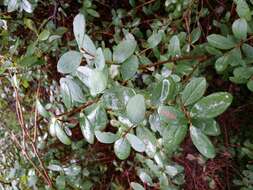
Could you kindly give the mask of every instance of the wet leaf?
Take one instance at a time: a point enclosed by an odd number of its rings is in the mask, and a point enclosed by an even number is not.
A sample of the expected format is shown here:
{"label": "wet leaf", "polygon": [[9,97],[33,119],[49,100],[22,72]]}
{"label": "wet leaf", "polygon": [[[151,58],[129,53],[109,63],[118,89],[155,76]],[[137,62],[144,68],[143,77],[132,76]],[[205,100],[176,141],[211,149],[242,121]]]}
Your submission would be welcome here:
{"label": "wet leaf", "polygon": [[130,154],[131,148],[131,147],[128,141],[124,138],[122,138],[118,139],[116,142],[115,140],[114,147],[114,151],[116,155],[120,160],[124,160],[127,159]]}
{"label": "wet leaf", "polygon": [[120,68],[120,70],[123,80],[128,80],[132,78],[136,73],[138,70],[139,62],[137,56],[133,55],[132,56],[127,59],[127,60],[123,62]]}
{"label": "wet leaf", "polygon": [[216,92],[218,93],[214,93],[201,99],[196,103],[193,106],[190,113],[192,117],[199,118],[213,118],[221,114],[229,107],[232,102],[232,95],[226,92]]}
{"label": "wet leaf", "polygon": [[131,145],[132,148],[138,152],[144,152],[145,150],[145,144],[136,136],[132,134],[128,133],[126,136],[127,139]]}
{"label": "wet leaf", "polygon": [[216,48],[225,50],[232,49],[235,45],[235,43],[229,39],[221,35],[217,34],[212,34],[207,37],[208,43],[212,46]]}
{"label": "wet leaf", "polygon": [[206,135],[199,129],[193,126],[191,126],[190,129],[190,135],[193,143],[198,150],[201,154],[208,158],[214,158],[215,156],[215,149],[213,145]]}
{"label": "wet leaf", "polygon": [[200,78],[195,78],[193,79],[187,84],[182,93],[182,101],[185,106],[195,103],[198,100],[204,95],[206,88],[207,84],[206,83],[206,79],[202,77],[198,77]]}
{"label": "wet leaf", "polygon": [[95,131],[95,135],[98,141],[102,143],[109,144],[110,144],[116,141],[117,139],[117,135],[113,134],[115,133],[107,132]]}
{"label": "wet leaf", "polygon": [[74,72],[77,69],[81,62],[82,58],[82,57],[81,53],[77,52],[78,51],[73,51],[71,50],[62,55],[59,60],[57,64],[57,68],[58,72],[65,74]]}
{"label": "wet leaf", "polygon": [[146,108],[145,104],[145,100],[143,96],[139,94],[135,95],[136,96],[131,97],[127,104],[126,109],[127,115],[131,122],[137,124],[138,124],[144,120],[145,116]]}
{"label": "wet leaf", "polygon": [[137,43],[134,38],[129,38],[120,42],[113,50],[113,61],[117,63],[121,63],[125,61],[133,54],[136,48],[137,44]]}
{"label": "wet leaf", "polygon": [[55,132],[56,136],[62,143],[66,145],[70,145],[71,144],[71,140],[70,139],[66,134],[63,129],[60,125],[61,124],[57,121],[56,120],[55,127]]}

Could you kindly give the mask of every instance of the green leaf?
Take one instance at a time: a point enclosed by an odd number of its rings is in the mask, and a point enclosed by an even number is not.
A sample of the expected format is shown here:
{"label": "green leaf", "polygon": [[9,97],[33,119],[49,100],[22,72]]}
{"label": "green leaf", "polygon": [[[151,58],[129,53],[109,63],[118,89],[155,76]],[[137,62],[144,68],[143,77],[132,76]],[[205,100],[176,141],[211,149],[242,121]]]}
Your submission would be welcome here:
{"label": "green leaf", "polygon": [[96,53],[96,48],[93,42],[88,35],[85,34],[83,38],[83,43],[81,48],[80,49],[86,59],[93,59],[95,57]]}
{"label": "green leaf", "polygon": [[178,124],[185,123],[186,121],[184,113],[179,109],[175,107],[171,106],[160,105],[158,108],[158,112],[160,119],[161,122],[165,124]]}
{"label": "green leaf", "polygon": [[26,12],[28,13],[32,13],[33,12],[33,8],[31,3],[27,0],[22,0],[20,7]]}
{"label": "green leaf", "polygon": [[83,14],[79,13],[79,14],[75,16],[73,23],[73,30],[75,38],[79,47],[79,48],[83,46],[83,44],[85,32],[86,23],[85,18]]}
{"label": "green leaf", "polygon": [[212,34],[207,37],[207,39],[209,44],[214,47],[220,49],[227,50],[233,48],[235,45],[235,43],[229,39],[221,35],[217,34]]}
{"label": "green leaf", "polygon": [[173,79],[169,77],[168,78],[163,80],[162,83],[161,95],[160,95],[159,99],[161,103],[162,103],[168,99],[171,99],[173,97],[175,90],[175,83]]}
{"label": "green leaf", "polygon": [[137,43],[134,38],[128,38],[120,42],[113,50],[113,61],[117,63],[121,63],[127,60],[134,52],[136,48],[137,44]]}
{"label": "green leaf", "polygon": [[59,175],[58,177],[57,175],[56,181],[56,185],[58,190],[64,190],[66,185],[65,176]]}
{"label": "green leaf", "polygon": [[170,126],[166,126],[168,127],[163,131],[163,138],[162,138],[164,146],[165,147],[168,154],[171,155],[172,155],[173,152],[178,149],[179,146],[182,142],[187,134],[188,129],[187,125],[174,125]]}
{"label": "green leaf", "polygon": [[144,152],[145,150],[145,144],[136,136],[132,134],[128,133],[126,136],[126,137],[132,148],[138,152]]}
{"label": "green leaf", "polygon": [[157,31],[159,32],[153,32],[153,34],[149,37],[147,41],[149,45],[150,48],[153,48],[157,46],[161,41],[164,34],[164,31],[162,30]]}
{"label": "green leaf", "polygon": [[39,57],[33,56],[27,56],[23,57],[18,63],[20,66],[26,67],[30,67],[42,65],[46,62],[45,61],[38,58]]}
{"label": "green leaf", "polygon": [[218,73],[220,73],[224,71],[225,71],[229,64],[229,56],[225,55],[224,55],[220,57],[216,60],[215,64],[215,68]]}
{"label": "green leaf", "polygon": [[139,94],[135,95],[136,96],[131,97],[127,104],[126,109],[127,115],[131,122],[135,124],[138,124],[144,120],[145,116],[146,108],[145,104],[145,100],[143,96]]}
{"label": "green leaf", "polygon": [[50,34],[49,30],[44,29],[39,35],[38,38],[40,41],[44,41],[48,39],[50,35]]}
{"label": "green leaf", "polygon": [[29,29],[37,34],[37,29],[35,24],[34,21],[28,18],[24,18],[24,23],[27,28],[29,28]]}
{"label": "green leaf", "polygon": [[60,80],[60,89],[61,95],[64,105],[68,108],[70,108],[72,104],[72,99],[69,87],[68,87],[67,83]]}
{"label": "green leaf", "polygon": [[78,51],[73,51],[71,50],[62,55],[59,60],[57,64],[57,68],[58,72],[65,74],[74,72],[77,69],[81,62],[82,58],[82,57],[81,53],[77,52]]}
{"label": "green leaf", "polygon": [[244,0],[237,0],[237,5],[236,10],[240,18],[245,18],[247,20],[251,20],[251,12],[249,7],[246,1]]}
{"label": "green leaf", "polygon": [[104,69],[105,65],[105,60],[103,52],[101,48],[98,48],[96,51],[96,56],[94,62],[97,70],[103,71],[102,70]]}
{"label": "green leaf", "polygon": [[120,70],[123,80],[128,80],[132,78],[136,73],[138,69],[139,63],[137,56],[133,55],[132,56],[127,59],[127,60],[123,62],[120,68]]}
{"label": "green leaf", "polygon": [[[61,87],[63,87],[64,93],[63,95],[67,96],[63,98],[67,99],[66,100],[68,104],[71,103],[67,101],[73,100],[70,102],[74,101],[78,102],[83,103],[85,99],[83,94],[82,90],[76,81],[70,78],[61,78],[60,81]],[[66,86],[63,85],[65,84]],[[66,87],[67,85],[67,89]]]}
{"label": "green leaf", "polygon": [[182,93],[182,103],[186,106],[190,105],[196,102],[197,101],[204,95],[206,88],[207,85],[206,80],[204,77],[200,77],[198,78],[194,78],[187,84]]}
{"label": "green leaf", "polygon": [[201,129],[201,130],[204,134],[212,136],[217,136],[221,134],[219,133],[221,133],[219,124],[213,119],[194,119],[192,122],[194,126],[200,129]]}
{"label": "green leaf", "polygon": [[124,160],[127,159],[130,154],[131,150],[131,147],[129,143],[126,139],[122,138],[118,139],[114,144],[114,151],[116,155],[120,160]]}
{"label": "green leaf", "polygon": [[55,127],[56,125],[60,125],[59,124],[56,119],[56,118],[53,117],[53,119],[52,117],[49,123],[49,132],[52,137],[55,137],[56,136],[56,132]]}
{"label": "green leaf", "polygon": [[131,184],[131,188],[133,188],[133,190],[145,190],[143,186],[138,183],[132,182],[131,182],[130,186]]}
{"label": "green leaf", "polygon": [[105,129],[106,126],[108,122],[107,114],[105,108],[99,103],[97,104],[93,104],[95,105],[91,106],[92,109],[88,111],[86,111],[87,117],[90,122],[94,128],[94,130],[101,130]]}
{"label": "green leaf", "polygon": [[111,48],[105,48],[103,51],[103,52],[106,62],[112,62],[112,53],[110,49]]}
{"label": "green leaf", "polygon": [[253,80],[251,79],[247,82],[247,86],[249,90],[253,92]]}
{"label": "green leaf", "polygon": [[36,103],[36,108],[39,114],[46,118],[50,117],[50,116],[49,112],[45,109],[39,100],[37,98]]}
{"label": "green leaf", "polygon": [[138,137],[139,138],[144,142],[150,141],[153,145],[156,145],[157,141],[155,136],[153,132],[152,132],[146,127],[142,127],[140,126],[136,128],[136,133]]}
{"label": "green leaf", "polygon": [[214,158],[216,153],[215,154],[215,149],[213,145],[206,135],[202,133],[203,132],[199,129],[193,126],[191,126],[190,129],[190,135],[193,143],[198,150],[201,154],[208,158]]}
{"label": "green leaf", "polygon": [[164,102],[167,100],[171,100],[173,97],[175,93],[175,84],[174,80],[170,77],[164,79],[158,83],[154,83],[152,87],[151,94],[151,103],[156,105]]}
{"label": "green leaf", "polygon": [[80,127],[83,135],[87,141],[88,143],[93,144],[94,142],[94,129],[91,124],[89,120],[87,118],[82,112],[80,115]]}
{"label": "green leaf", "polygon": [[8,2],[7,6],[8,4],[7,10],[8,12],[12,12],[16,10],[16,8],[17,10],[19,5],[17,0],[10,0],[6,2]]}
{"label": "green leaf", "polygon": [[99,94],[105,90],[107,86],[108,76],[108,71],[106,67],[102,70],[94,69],[92,69],[87,66],[79,66],[76,73],[78,77],[90,90],[91,95],[94,96],[95,96]]}
{"label": "green leaf", "polygon": [[243,52],[246,56],[247,57],[251,59],[253,59],[253,47],[248,44],[244,43],[242,47],[242,50]]}
{"label": "green leaf", "polygon": [[107,132],[95,131],[95,135],[98,141],[105,144],[110,144],[116,141],[117,139],[117,135],[113,134],[115,133]]}
{"label": "green leaf", "polygon": [[245,19],[243,18],[235,20],[232,26],[232,30],[234,35],[237,39],[246,39],[247,35],[247,23]]}
{"label": "green leaf", "polygon": [[142,182],[149,185],[150,186],[153,184],[152,179],[144,170],[140,170],[138,173],[138,175]]}
{"label": "green leaf", "polygon": [[70,145],[71,144],[71,140],[70,139],[66,134],[60,125],[59,121],[56,121],[55,124],[55,132],[56,136],[62,143],[66,145]]}
{"label": "green leaf", "polygon": [[173,57],[178,56],[182,55],[181,54],[180,42],[178,37],[179,36],[175,35],[170,39],[169,48],[168,46],[169,55]]}
{"label": "green leaf", "polygon": [[229,107],[232,102],[232,95],[226,92],[218,92],[210,95],[199,100],[192,108],[190,113],[191,115],[191,117],[200,118],[213,118],[221,114]]}
{"label": "green leaf", "polygon": [[228,61],[231,66],[245,65],[245,63],[243,59],[242,58],[241,49],[238,47],[235,48],[228,52],[228,54],[226,54],[228,57]]}
{"label": "green leaf", "polygon": [[201,35],[201,31],[200,27],[196,27],[198,28],[193,29],[191,33],[191,43],[193,44],[198,41]]}
{"label": "green leaf", "polygon": [[87,9],[87,11],[86,9],[87,13],[94,17],[98,17],[96,18],[100,17],[99,13],[93,9]]}
{"label": "green leaf", "polygon": [[99,94],[105,90],[107,85],[108,76],[106,72],[108,71],[104,70],[106,71],[95,70],[92,70],[91,75],[89,78],[89,86],[88,86],[90,90],[90,92],[92,96],[97,96],[95,95]]}

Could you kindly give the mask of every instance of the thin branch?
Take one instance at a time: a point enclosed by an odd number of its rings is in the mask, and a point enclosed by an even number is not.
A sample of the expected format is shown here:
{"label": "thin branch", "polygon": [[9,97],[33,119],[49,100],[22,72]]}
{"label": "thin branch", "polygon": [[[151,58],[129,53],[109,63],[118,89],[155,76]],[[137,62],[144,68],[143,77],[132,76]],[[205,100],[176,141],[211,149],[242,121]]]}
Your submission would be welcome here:
{"label": "thin branch", "polygon": [[137,10],[141,8],[146,5],[150,4],[156,1],[157,0],[150,0],[146,2],[142,4],[141,4],[134,8]]}
{"label": "thin branch", "polygon": [[151,67],[158,66],[172,62],[182,61],[187,60],[195,60],[201,62],[203,62],[209,59],[211,57],[207,55],[200,55],[198,56],[185,56],[177,57],[173,57],[167,60],[163,61],[156,62],[151,64],[144,65],[140,65],[139,69],[146,69]]}
{"label": "thin branch", "polygon": [[[14,138],[14,139],[19,147],[21,148],[22,152],[30,162],[37,172],[39,172],[45,180],[47,184],[51,187],[52,187],[52,182],[42,161],[38,153],[36,146],[33,141],[32,137],[30,135],[28,130],[25,125],[24,120],[22,109],[20,102],[18,91],[16,86],[14,84],[13,86],[15,94],[16,104],[16,112],[18,119],[18,121],[22,130],[23,141],[23,145],[24,147],[19,143],[17,138]],[[37,166],[32,161],[27,152],[26,147],[29,143],[31,144],[33,151],[37,158],[39,162],[43,172],[41,172]],[[11,136],[16,137],[14,133],[11,134],[13,135]],[[28,142],[26,145],[26,140],[28,140]],[[11,72],[10,71],[10,76],[12,76]]]}
{"label": "thin branch", "polygon": [[62,113],[58,115],[55,116],[58,118],[64,116],[72,116],[77,113],[81,111],[91,105],[98,102],[100,99],[100,97],[95,98],[97,99],[91,100],[90,100],[86,102],[80,106],[69,111]]}

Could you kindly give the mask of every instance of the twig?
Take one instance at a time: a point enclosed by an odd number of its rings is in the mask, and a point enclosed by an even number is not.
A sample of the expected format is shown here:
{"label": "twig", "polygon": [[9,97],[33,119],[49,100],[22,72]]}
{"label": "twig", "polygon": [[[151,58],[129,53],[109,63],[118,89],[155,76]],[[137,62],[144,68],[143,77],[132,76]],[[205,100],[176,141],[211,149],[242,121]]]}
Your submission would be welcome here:
{"label": "twig", "polygon": [[142,4],[141,4],[134,8],[137,10],[141,8],[146,5],[147,5],[156,1],[157,0],[150,0],[146,2]]}
{"label": "twig", "polygon": [[193,68],[193,69],[189,75],[187,76],[183,82],[185,83],[189,81],[192,76],[200,64],[206,61],[212,57],[213,56],[209,55],[204,57],[203,58],[198,60],[199,61]]}
{"label": "twig", "polygon": [[[34,133],[33,142],[36,143],[37,135],[37,129],[38,125],[37,127],[38,119],[38,112],[36,103],[35,102],[35,106],[34,113],[35,111],[34,116]],[[36,97],[35,101],[37,102],[37,101],[39,97],[40,83],[39,81],[36,93]]]}
{"label": "twig", "polygon": [[[33,140],[30,135],[28,130],[25,125],[21,106],[18,92],[17,88],[14,84],[13,86],[15,95],[16,103],[16,111],[18,119],[18,121],[22,130],[23,142],[23,148],[21,145],[18,141],[17,138],[14,138],[14,139],[19,147],[21,148],[22,152],[30,162],[37,172],[39,172],[45,180],[47,184],[51,187],[52,187],[52,182],[42,161],[38,153],[36,146],[33,141]],[[29,142],[30,143],[35,154],[39,162],[43,172],[41,172],[28,155],[26,148],[26,146]],[[16,137],[14,133],[12,133],[13,135],[11,136]],[[29,140],[27,144],[26,145],[26,140]],[[11,76],[12,76],[11,72],[10,75]]]}
{"label": "twig", "polygon": [[80,106],[69,111],[56,115],[56,119],[57,118],[64,116],[70,116],[74,115],[74,114],[79,112],[86,108],[87,107],[93,104],[98,102],[100,99],[100,97],[95,98],[97,99],[90,100],[86,102]]}
{"label": "twig", "polygon": [[140,65],[139,69],[144,69],[156,66],[158,66],[169,63],[170,62],[174,62],[188,60],[195,60],[201,62],[203,62],[209,59],[211,57],[207,55],[191,56],[186,55],[188,56],[174,57],[173,57],[167,60],[163,61],[156,62],[151,64],[144,65]]}

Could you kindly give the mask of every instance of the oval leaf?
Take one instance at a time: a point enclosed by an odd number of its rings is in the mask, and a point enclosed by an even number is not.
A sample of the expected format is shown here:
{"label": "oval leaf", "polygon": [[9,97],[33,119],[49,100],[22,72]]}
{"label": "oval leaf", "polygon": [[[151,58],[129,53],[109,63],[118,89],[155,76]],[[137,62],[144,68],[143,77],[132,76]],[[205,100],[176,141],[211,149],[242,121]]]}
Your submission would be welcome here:
{"label": "oval leaf", "polygon": [[234,35],[237,39],[246,39],[247,35],[247,23],[245,19],[244,18],[240,18],[240,19],[235,20],[232,26],[232,30]]}
{"label": "oval leaf", "polygon": [[132,148],[138,152],[144,152],[145,150],[145,144],[136,136],[132,134],[128,133],[126,136],[127,139],[131,145]]}
{"label": "oval leaf", "polygon": [[150,48],[153,48],[157,46],[161,41],[164,34],[164,31],[162,30],[157,31],[159,32],[153,32],[153,34],[149,37],[147,41],[149,45]]}
{"label": "oval leaf", "polygon": [[107,75],[107,71],[93,70],[92,70],[91,74],[88,80],[89,85],[88,87],[90,88],[90,92],[92,96],[97,96],[95,95],[99,94],[106,89],[108,76]]}
{"label": "oval leaf", "polygon": [[90,122],[84,114],[81,114],[80,117],[80,127],[83,135],[87,141],[88,143],[93,144],[94,142],[94,130]]}
{"label": "oval leaf", "polygon": [[217,136],[221,133],[219,124],[213,119],[196,119],[192,121],[194,126],[195,126],[200,129],[201,129],[201,131],[207,135],[213,136]]}
{"label": "oval leaf", "polygon": [[103,52],[101,48],[98,48],[96,51],[96,56],[94,61],[96,68],[96,69],[101,70],[103,70],[105,66],[105,58]]}
{"label": "oval leaf", "polygon": [[232,102],[232,96],[230,93],[224,92],[216,92],[218,93],[214,93],[208,96],[203,98],[196,103],[192,108],[190,113],[192,117],[201,118],[213,118],[219,115],[225,111],[230,105]]}
{"label": "oval leaf", "polygon": [[132,56],[125,61],[123,63],[120,68],[120,70],[123,80],[128,80],[132,78],[134,76],[138,69],[139,63],[137,56],[134,55]]}
{"label": "oval leaf", "polygon": [[210,45],[219,49],[223,49],[225,50],[233,48],[235,45],[235,43],[229,39],[221,35],[216,34],[212,34],[207,37],[208,42]]}
{"label": "oval leaf", "polygon": [[77,69],[81,62],[82,58],[82,54],[76,51],[69,51],[67,52],[61,56],[57,64],[57,68],[58,72],[65,74],[74,72]]}
{"label": "oval leaf", "polygon": [[127,104],[126,110],[128,118],[129,118],[132,123],[137,124],[143,121],[145,117],[146,108],[145,104],[145,100],[143,96],[139,94],[138,94],[130,98],[130,99]]}
{"label": "oval leaf", "polygon": [[85,18],[83,14],[79,13],[79,14],[75,16],[73,23],[73,30],[75,38],[78,44],[79,48],[82,47],[83,43],[83,41],[85,33],[85,29],[86,25]]}
{"label": "oval leaf", "polygon": [[130,155],[131,147],[129,143],[126,139],[122,138],[118,139],[114,144],[114,151],[117,157],[121,160],[125,160]]}
{"label": "oval leaf", "polygon": [[50,117],[50,116],[49,112],[45,109],[38,99],[36,101],[36,108],[39,114],[46,118]]}
{"label": "oval leaf", "polygon": [[145,190],[143,186],[138,183],[132,182],[131,183],[131,188],[133,188],[133,190]]}
{"label": "oval leaf", "polygon": [[215,156],[215,149],[213,145],[206,135],[202,133],[203,132],[199,129],[193,126],[191,126],[190,129],[190,135],[193,143],[198,150],[201,154],[208,158],[214,158]]}
{"label": "oval leaf", "polygon": [[[69,96],[70,95],[72,101],[74,101],[82,103],[84,102],[84,95],[81,88],[80,87],[78,83],[74,80],[70,78],[61,78],[60,81],[61,87],[62,85],[64,86],[63,84],[67,85],[67,90],[66,88],[65,90],[66,87],[64,87],[65,92],[67,94],[64,94],[64,95],[68,96],[68,99],[66,96],[65,98],[67,98],[68,100]],[[68,95],[67,93],[69,93]],[[69,92],[68,91],[69,89]]]}
{"label": "oval leaf", "polygon": [[129,38],[120,42],[113,50],[113,61],[117,63],[121,63],[125,61],[127,59],[134,53],[135,49],[136,49],[137,43],[134,38]]}
{"label": "oval leaf", "polygon": [[95,131],[95,135],[98,141],[102,143],[109,144],[110,144],[116,141],[117,137],[117,135],[113,134],[115,133],[107,132]]}
{"label": "oval leaf", "polygon": [[168,47],[170,56],[174,57],[176,56],[180,56],[181,54],[180,43],[179,39],[177,35],[175,35],[170,39],[169,48]]}
{"label": "oval leaf", "polygon": [[56,137],[64,144],[66,145],[70,145],[71,144],[71,140],[70,139],[66,134],[60,125],[58,121],[56,121],[55,130]]}
{"label": "oval leaf", "polygon": [[185,106],[189,105],[196,102],[198,100],[204,95],[206,89],[207,83],[206,84],[206,79],[202,77],[198,77],[200,78],[195,78],[193,79],[187,84],[182,93],[182,101]]}

